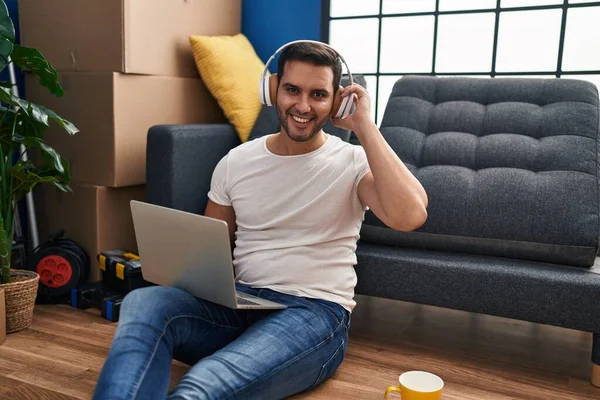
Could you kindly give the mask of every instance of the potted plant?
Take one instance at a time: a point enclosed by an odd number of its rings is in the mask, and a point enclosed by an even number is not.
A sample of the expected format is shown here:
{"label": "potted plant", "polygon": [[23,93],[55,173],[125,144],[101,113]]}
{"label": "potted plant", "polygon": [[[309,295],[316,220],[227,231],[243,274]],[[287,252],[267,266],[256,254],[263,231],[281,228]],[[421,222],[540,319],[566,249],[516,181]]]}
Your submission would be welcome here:
{"label": "potted plant", "polygon": [[[16,207],[19,201],[24,197],[38,184],[52,184],[62,191],[71,191],[69,164],[52,148],[44,143],[44,132],[53,122],[65,129],[68,134],[72,135],[79,131],[75,126],[52,111],[40,105],[33,104],[14,95],[11,90],[11,82],[0,81],[0,161],[0,289],[4,288],[6,296],[6,333],[14,332],[28,327],[31,323],[38,286],[39,276],[33,271],[11,269],[11,258],[14,235],[14,226]],[[56,71],[38,50],[21,46],[15,43],[15,29],[4,0],[0,0],[0,72],[11,64],[38,76],[41,85],[48,89],[51,93],[59,97],[63,94]],[[37,166],[30,160],[23,157],[28,151],[34,151],[40,160]]]}

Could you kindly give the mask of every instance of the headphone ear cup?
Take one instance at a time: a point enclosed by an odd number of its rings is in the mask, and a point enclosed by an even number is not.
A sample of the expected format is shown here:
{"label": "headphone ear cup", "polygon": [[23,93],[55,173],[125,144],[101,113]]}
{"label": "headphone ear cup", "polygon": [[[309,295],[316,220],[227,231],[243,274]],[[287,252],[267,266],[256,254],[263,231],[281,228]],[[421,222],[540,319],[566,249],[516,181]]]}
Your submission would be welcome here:
{"label": "headphone ear cup", "polygon": [[345,99],[342,99],[341,95],[341,91],[343,88],[341,85],[336,92],[333,103],[331,114],[332,117],[339,118],[340,116],[340,112],[341,112],[343,108],[343,104]]}
{"label": "headphone ear cup", "polygon": [[354,104],[353,100],[353,96],[346,96],[346,97],[342,99],[339,109],[335,117],[341,119],[343,119],[349,116],[352,111],[353,104]]}
{"label": "headphone ear cup", "polygon": [[351,114],[353,105],[354,105],[354,101],[353,96],[347,96],[345,99],[344,103],[341,105],[342,109],[342,113],[341,118],[343,119],[347,117]]}
{"label": "headphone ear cup", "polygon": [[277,75],[275,72],[274,74],[270,75],[268,79],[268,85],[269,101],[267,105],[272,106],[276,105],[277,97],[277,88],[278,84]]}
{"label": "headphone ear cup", "polygon": [[265,79],[263,78],[261,78],[259,82],[259,99],[261,104],[266,105],[267,105],[267,100],[265,96]]}

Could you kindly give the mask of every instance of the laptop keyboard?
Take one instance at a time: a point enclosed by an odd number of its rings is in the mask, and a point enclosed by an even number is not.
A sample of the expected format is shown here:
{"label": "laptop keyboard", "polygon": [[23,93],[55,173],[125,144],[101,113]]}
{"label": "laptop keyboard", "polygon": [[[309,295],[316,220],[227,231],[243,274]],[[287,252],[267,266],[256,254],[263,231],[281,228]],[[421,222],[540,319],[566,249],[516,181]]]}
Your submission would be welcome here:
{"label": "laptop keyboard", "polygon": [[237,303],[241,305],[259,305],[259,303],[254,302],[238,296],[237,299]]}

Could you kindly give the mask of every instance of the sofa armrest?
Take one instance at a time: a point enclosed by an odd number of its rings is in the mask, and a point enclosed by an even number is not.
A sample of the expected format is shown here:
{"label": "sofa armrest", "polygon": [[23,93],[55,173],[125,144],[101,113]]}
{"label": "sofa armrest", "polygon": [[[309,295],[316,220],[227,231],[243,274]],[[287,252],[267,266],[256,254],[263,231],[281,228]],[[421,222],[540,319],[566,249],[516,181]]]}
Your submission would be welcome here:
{"label": "sofa armrest", "polygon": [[240,144],[240,140],[233,126],[229,124],[191,124],[189,125],[156,125],[149,129],[147,140],[146,188],[147,194],[147,201],[154,204],[203,215],[208,199],[207,195],[209,190],[213,171],[220,159],[227,154],[229,150]]}

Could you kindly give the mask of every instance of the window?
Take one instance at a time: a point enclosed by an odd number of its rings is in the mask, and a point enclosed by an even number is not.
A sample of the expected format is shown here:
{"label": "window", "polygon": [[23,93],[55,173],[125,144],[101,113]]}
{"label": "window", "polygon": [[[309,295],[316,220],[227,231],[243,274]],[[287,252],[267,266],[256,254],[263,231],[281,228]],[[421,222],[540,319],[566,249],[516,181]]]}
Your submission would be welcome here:
{"label": "window", "polygon": [[588,80],[600,87],[600,23],[600,1],[580,0],[323,0],[322,40],[339,50],[354,75],[364,75],[373,103],[373,118],[379,125],[394,83],[404,75],[413,74],[449,76],[495,77],[499,76],[565,78],[571,78]]}

